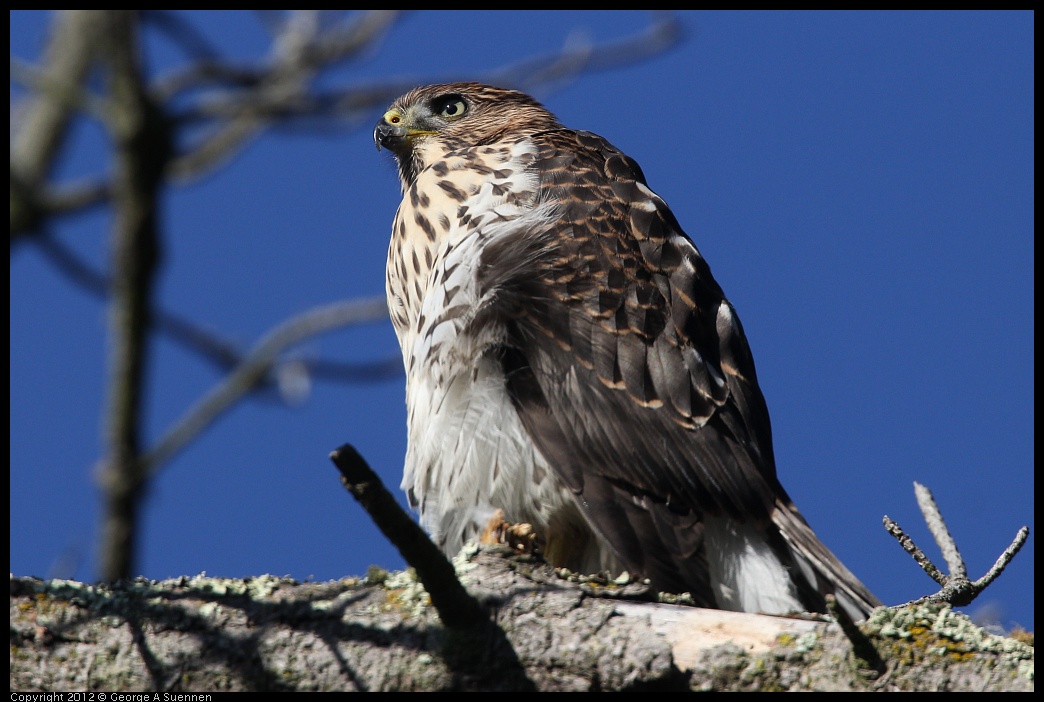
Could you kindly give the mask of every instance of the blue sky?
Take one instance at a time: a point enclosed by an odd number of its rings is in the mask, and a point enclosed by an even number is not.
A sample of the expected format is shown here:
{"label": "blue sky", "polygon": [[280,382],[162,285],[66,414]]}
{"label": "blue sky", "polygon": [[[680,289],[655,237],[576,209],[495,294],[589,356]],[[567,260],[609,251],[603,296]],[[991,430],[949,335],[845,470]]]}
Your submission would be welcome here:
{"label": "blue sky", "polygon": [[[780,478],[818,535],[886,603],[895,604],[933,591],[933,584],[881,528],[885,513],[903,525],[934,559],[938,553],[916,508],[913,480],[931,487],[974,578],[984,573],[1022,525],[1033,527],[1033,16],[1029,13],[727,13],[682,13],[685,40],[667,55],[533,91],[566,125],[600,133],[636,160],[702,252],[744,322],[771,413]],[[342,487],[326,454],[344,442],[353,443],[397,495],[405,449],[404,378],[352,385],[316,383],[306,401],[291,408],[268,395],[238,405],[163,469],[146,502],[140,573],[152,579],[199,573],[238,577],[268,573],[323,580],[362,574],[370,563],[397,569],[404,563]],[[160,278],[161,305],[248,347],[271,327],[308,308],[348,298],[383,296],[384,260],[399,191],[391,156],[375,151],[369,131],[380,110],[354,130],[267,134],[212,176],[169,191],[164,203],[165,264]],[[31,244],[11,252],[11,572],[95,579],[94,540],[100,516],[95,467],[101,453],[106,366],[106,307],[60,276]],[[483,78],[493,68],[557,49],[578,37],[599,43],[623,37],[649,21],[641,12],[421,12],[407,16],[370,55],[328,78],[326,85],[352,85],[389,77],[418,83]],[[147,438],[152,442],[221,378],[214,368],[162,338],[154,345],[147,403]],[[1024,550],[968,613],[987,611],[1003,625],[1034,628],[1033,534]],[[301,355],[351,361],[383,360],[399,354],[390,323],[380,321],[318,338],[298,349]],[[262,56],[269,39],[252,14],[194,11],[186,15],[228,56],[249,60]],[[109,218],[100,212],[62,221],[53,233],[99,268],[106,262]],[[103,133],[93,124],[80,127],[59,173],[69,178],[105,172]],[[10,14],[12,51],[22,58],[38,57],[49,13],[17,11]],[[148,66],[162,74],[178,54],[153,41]]]}

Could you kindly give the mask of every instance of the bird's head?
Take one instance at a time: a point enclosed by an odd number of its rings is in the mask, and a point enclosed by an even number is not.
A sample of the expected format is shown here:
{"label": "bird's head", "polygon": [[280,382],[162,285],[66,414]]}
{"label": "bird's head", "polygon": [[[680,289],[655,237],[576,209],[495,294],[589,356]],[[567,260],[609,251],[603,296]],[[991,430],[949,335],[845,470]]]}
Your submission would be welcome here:
{"label": "bird's head", "polygon": [[463,148],[493,144],[507,137],[520,137],[561,127],[557,119],[532,97],[520,92],[476,83],[464,82],[417,87],[396,100],[375,125],[374,139],[378,149],[388,148],[397,159],[404,188],[413,181],[418,173],[450,152]]}

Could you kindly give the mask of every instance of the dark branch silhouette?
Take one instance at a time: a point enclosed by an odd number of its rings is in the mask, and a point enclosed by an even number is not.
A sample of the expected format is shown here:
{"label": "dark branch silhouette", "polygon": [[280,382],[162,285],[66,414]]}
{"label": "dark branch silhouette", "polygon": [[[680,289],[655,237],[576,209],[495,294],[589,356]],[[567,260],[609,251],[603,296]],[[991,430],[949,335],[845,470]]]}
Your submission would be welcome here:
{"label": "dark branch silhouette", "polygon": [[363,507],[381,531],[417,573],[443,622],[451,628],[471,629],[488,620],[488,614],[458,581],[453,566],[417,523],[401,508],[363,458],[352,445],[346,444],[331,453],[330,458],[341,473],[343,485]]}

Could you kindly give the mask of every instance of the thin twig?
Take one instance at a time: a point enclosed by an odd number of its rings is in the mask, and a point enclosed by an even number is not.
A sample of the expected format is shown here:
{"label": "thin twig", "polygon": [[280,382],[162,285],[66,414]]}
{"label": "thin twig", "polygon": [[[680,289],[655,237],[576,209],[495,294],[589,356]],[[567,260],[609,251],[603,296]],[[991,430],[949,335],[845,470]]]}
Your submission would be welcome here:
{"label": "thin twig", "polygon": [[313,309],[292,318],[272,330],[249,352],[243,357],[241,363],[217,386],[185,413],[145,456],[143,462],[149,475],[155,475],[161,467],[243,396],[265,380],[280,354],[288,348],[318,334],[373,318],[386,313],[384,300],[379,298],[344,302]]}
{"label": "thin twig", "polygon": [[885,672],[886,666],[869,637],[863,633],[844,607],[840,606],[835,595],[828,593],[825,597],[826,607],[852,645],[852,654],[856,661],[857,667],[865,677],[875,679]]}
{"label": "thin twig", "polygon": [[887,531],[896,539],[907,553],[911,555],[921,568],[934,580],[941,585],[946,585],[947,577],[932,562],[914,542],[912,538],[904,532],[898,524],[885,515],[883,522]]}
{"label": "thin twig", "polygon": [[967,569],[953,538],[930,491],[922,484],[914,482],[914,489],[916,498],[929,530],[939,547],[949,570],[950,577],[967,578]]}
{"label": "thin twig", "polygon": [[1028,538],[1029,532],[1028,527],[1023,526],[1017,533],[1012,543],[1004,550],[995,563],[987,572],[983,577],[975,581],[975,586],[981,590],[987,586],[1001,574],[1006,567],[1023,546]]}
{"label": "thin twig", "polygon": [[108,203],[112,196],[112,183],[102,180],[86,180],[70,184],[60,188],[52,185],[43,185],[37,192],[38,202],[43,216],[58,216],[74,212],[78,213],[93,207]]}
{"label": "thin twig", "polygon": [[[246,355],[238,345],[201,325],[177,314],[155,307],[150,319],[155,329],[225,374],[243,363]],[[401,376],[403,372],[401,357],[396,355],[378,361],[350,363],[321,359],[302,358],[295,361],[312,376],[329,381],[350,383],[375,382]],[[53,236],[45,235],[36,238],[33,242],[39,249],[67,279],[99,298],[107,299],[111,288],[110,279],[87,263]],[[373,297],[344,302],[352,308],[346,315],[349,325],[386,320],[387,316],[386,304],[383,298]],[[256,388],[263,389],[275,384],[269,376]]]}
{"label": "thin twig", "polygon": [[494,71],[490,76],[491,82],[527,89],[552,84],[571,79],[580,74],[606,70],[625,64],[633,64],[647,58],[662,54],[680,42],[682,35],[681,23],[671,11],[651,11],[651,23],[647,27],[617,41],[598,45],[582,40],[576,34],[570,37],[559,53],[527,60]]}

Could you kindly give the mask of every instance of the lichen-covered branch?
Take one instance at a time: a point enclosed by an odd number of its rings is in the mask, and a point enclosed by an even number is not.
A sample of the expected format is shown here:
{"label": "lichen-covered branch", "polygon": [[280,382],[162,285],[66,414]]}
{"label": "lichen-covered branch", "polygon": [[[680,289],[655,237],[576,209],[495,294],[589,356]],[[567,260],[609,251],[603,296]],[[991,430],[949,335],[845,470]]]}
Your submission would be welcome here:
{"label": "lichen-covered branch", "polygon": [[111,586],[11,578],[11,690],[22,692],[63,690],[196,692],[231,690],[600,691],[650,689],[670,690],[1033,691],[1034,649],[1013,639],[989,635],[943,605],[877,610],[861,628],[883,661],[882,671],[869,670],[853,655],[849,639],[832,623],[614,599],[615,585],[584,589],[530,558],[507,555],[502,547],[464,550],[455,560],[456,571],[471,594],[492,611],[501,638],[477,640],[452,632],[440,622],[424,589],[411,573],[372,570],[368,577],[306,584],[271,576],[240,580],[197,577],[157,582],[138,580]]}

